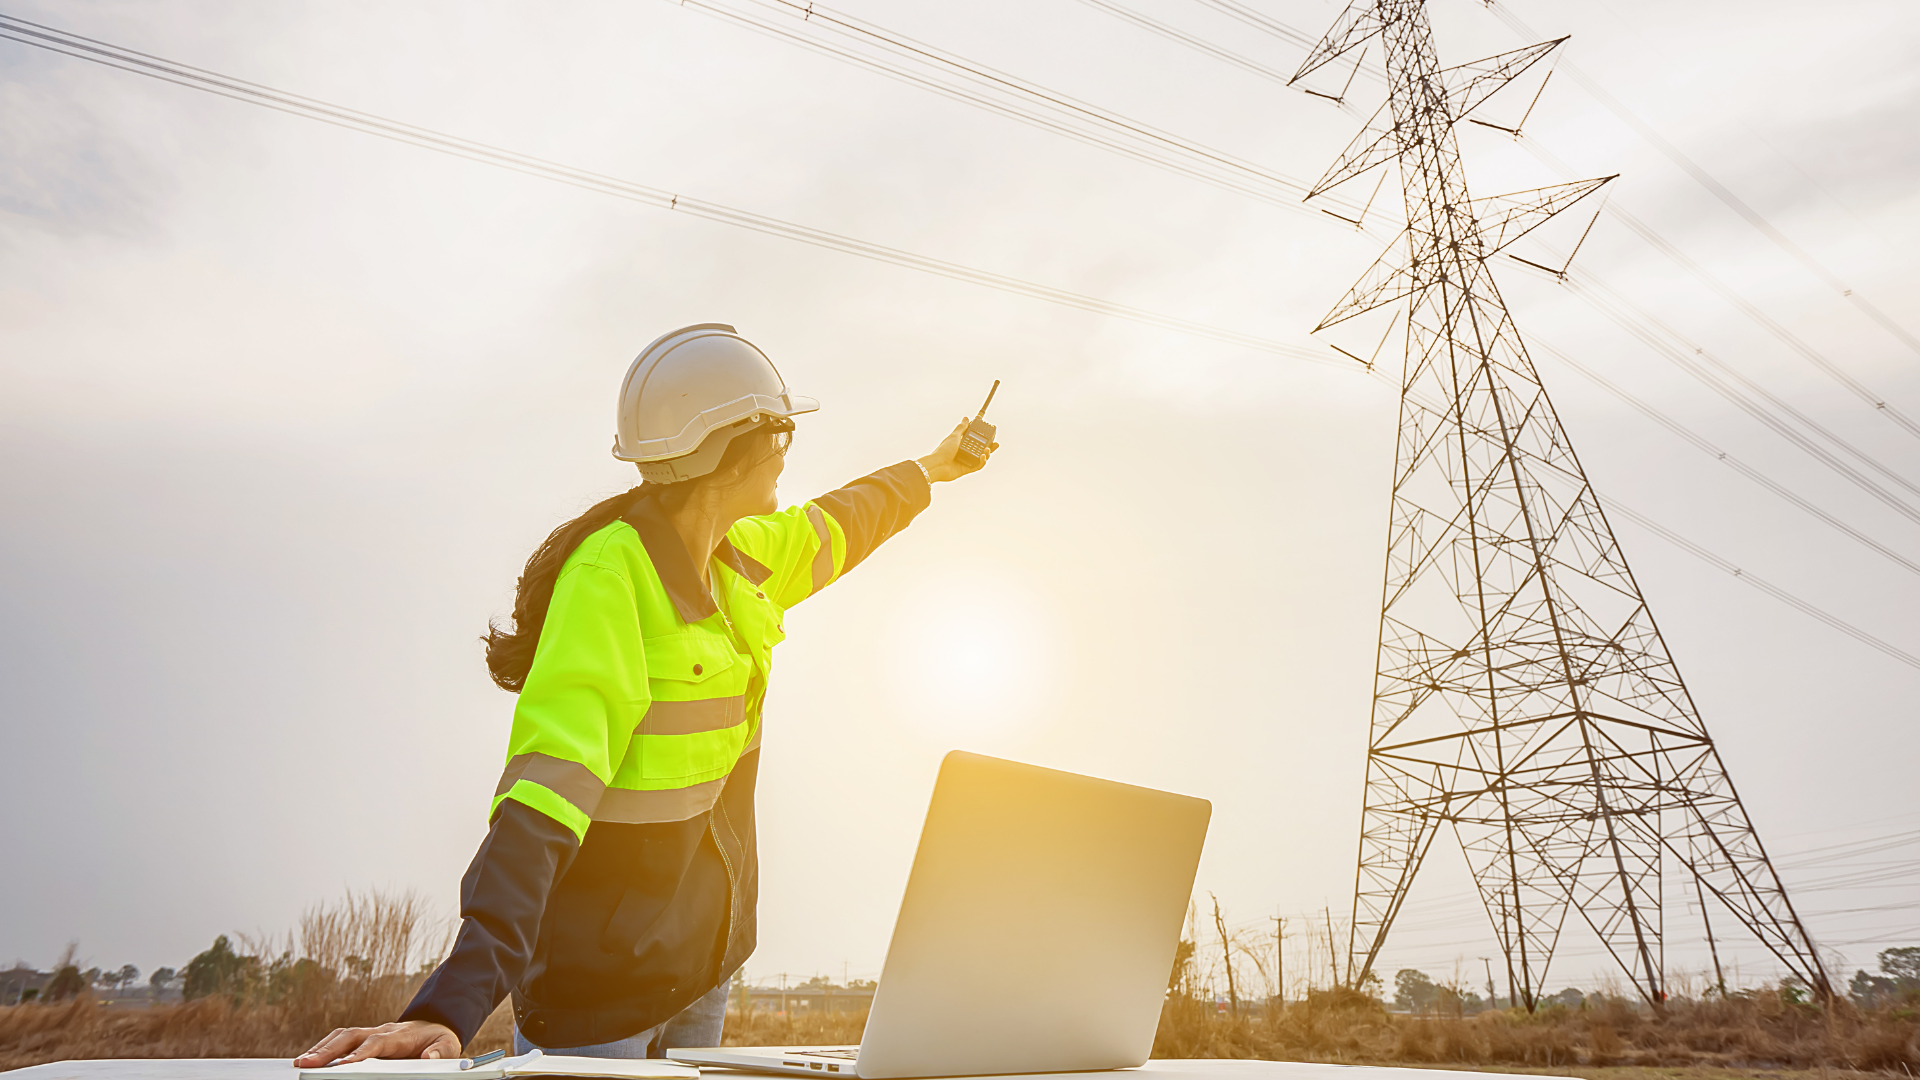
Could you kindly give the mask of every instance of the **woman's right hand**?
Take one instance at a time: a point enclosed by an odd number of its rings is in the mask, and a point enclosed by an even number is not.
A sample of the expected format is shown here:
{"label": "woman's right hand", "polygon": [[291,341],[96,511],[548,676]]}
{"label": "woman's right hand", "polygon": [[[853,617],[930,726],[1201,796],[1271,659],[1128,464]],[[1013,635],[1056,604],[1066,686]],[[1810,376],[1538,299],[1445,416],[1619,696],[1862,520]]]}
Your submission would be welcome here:
{"label": "woman's right hand", "polygon": [[336,1064],[344,1064],[371,1058],[458,1058],[463,1047],[457,1035],[444,1025],[427,1021],[405,1021],[372,1027],[339,1028],[292,1062],[295,1068],[316,1068]]}

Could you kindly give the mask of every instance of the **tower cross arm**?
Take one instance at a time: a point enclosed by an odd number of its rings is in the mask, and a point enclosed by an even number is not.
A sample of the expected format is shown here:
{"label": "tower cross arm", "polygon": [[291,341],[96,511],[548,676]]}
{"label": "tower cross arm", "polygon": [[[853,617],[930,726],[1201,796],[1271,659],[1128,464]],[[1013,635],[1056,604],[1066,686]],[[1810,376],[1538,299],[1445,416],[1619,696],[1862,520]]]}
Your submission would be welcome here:
{"label": "tower cross arm", "polygon": [[1334,25],[1313,48],[1289,82],[1290,85],[1382,32],[1387,24],[1379,9],[1379,0],[1351,0],[1350,4],[1337,19]]}
{"label": "tower cross arm", "polygon": [[1563,37],[1509,51],[1444,70],[1442,74],[1448,85],[1448,111],[1450,120],[1458,121],[1569,38]]}
{"label": "tower cross arm", "polygon": [[1396,126],[1388,102],[1381,105],[1340,155],[1322,178],[1315,184],[1306,197],[1310,199],[1396,158],[1400,151],[1396,133]]}
{"label": "tower cross arm", "polygon": [[1406,241],[1406,231],[1402,230],[1343,298],[1313,329],[1316,333],[1338,323],[1409,296],[1415,290],[1416,276],[1409,268],[1410,248]]}
{"label": "tower cross arm", "polygon": [[1506,194],[1482,197],[1471,201],[1472,210],[1486,255],[1494,254],[1602,187],[1619,174],[1606,177],[1577,181]]}

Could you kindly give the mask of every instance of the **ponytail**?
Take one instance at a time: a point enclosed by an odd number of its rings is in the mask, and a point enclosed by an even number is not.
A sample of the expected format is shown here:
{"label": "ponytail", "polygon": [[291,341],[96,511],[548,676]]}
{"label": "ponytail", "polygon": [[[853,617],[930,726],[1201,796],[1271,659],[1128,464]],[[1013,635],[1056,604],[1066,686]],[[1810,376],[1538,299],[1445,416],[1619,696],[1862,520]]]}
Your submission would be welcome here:
{"label": "ponytail", "polygon": [[643,484],[598,502],[580,515],[554,529],[531,555],[518,582],[510,630],[498,620],[491,621],[485,638],[486,660],[493,682],[502,689],[517,693],[522,689],[529,672],[560,569],[576,547],[588,537],[622,516],[637,503],[651,485]]}

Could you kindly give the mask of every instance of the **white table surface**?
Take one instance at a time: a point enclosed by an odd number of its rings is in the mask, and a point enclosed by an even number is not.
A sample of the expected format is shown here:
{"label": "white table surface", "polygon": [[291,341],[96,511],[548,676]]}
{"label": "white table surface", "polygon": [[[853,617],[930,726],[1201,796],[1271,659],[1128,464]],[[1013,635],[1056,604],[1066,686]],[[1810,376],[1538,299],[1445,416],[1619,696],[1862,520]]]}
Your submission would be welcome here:
{"label": "white table surface", "polygon": [[[110,1059],[62,1061],[6,1072],[6,1080],[296,1080],[288,1058],[268,1059]],[[1139,1069],[1127,1070],[1118,1075],[1165,1080],[1359,1080],[1358,1072],[1367,1072],[1367,1080],[1435,1080],[1435,1070],[1234,1059],[1151,1060]],[[730,1080],[770,1080],[771,1075],[712,1068],[703,1070],[703,1075]],[[1049,1080],[1090,1080],[1095,1074],[1069,1073],[1028,1075]],[[1461,1072],[1457,1076],[1515,1080],[1514,1075]]]}

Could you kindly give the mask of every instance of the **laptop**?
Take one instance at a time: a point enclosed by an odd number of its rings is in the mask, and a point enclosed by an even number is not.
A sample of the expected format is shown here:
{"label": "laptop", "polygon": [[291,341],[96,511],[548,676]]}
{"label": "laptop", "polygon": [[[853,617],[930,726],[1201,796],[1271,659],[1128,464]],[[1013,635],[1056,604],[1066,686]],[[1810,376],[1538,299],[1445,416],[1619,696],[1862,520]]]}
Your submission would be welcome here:
{"label": "laptop", "polygon": [[943,760],[862,1042],[846,1047],[751,1047],[670,1049],[666,1057],[678,1062],[776,1073],[850,1076],[870,1080],[1104,1070],[1138,1067],[1148,1059],[1212,808],[1206,800],[957,751]]}

